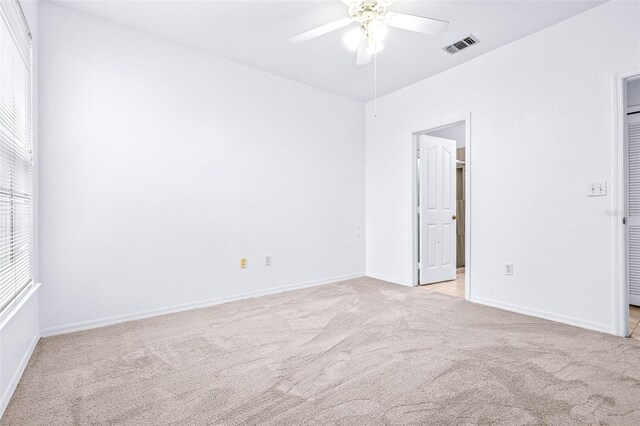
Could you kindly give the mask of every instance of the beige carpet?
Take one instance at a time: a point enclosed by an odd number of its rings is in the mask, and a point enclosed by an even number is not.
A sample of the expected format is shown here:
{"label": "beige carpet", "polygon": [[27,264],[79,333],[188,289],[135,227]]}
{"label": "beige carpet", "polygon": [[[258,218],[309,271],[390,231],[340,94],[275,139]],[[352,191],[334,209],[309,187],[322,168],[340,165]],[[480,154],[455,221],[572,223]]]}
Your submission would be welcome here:
{"label": "beige carpet", "polygon": [[411,289],[371,279],[359,279],[345,282],[49,338],[41,340],[1,423],[7,425],[102,424],[159,425],[232,424],[344,424],[568,424],[589,423],[640,424],[640,340],[624,339],[473,304],[423,288]]}

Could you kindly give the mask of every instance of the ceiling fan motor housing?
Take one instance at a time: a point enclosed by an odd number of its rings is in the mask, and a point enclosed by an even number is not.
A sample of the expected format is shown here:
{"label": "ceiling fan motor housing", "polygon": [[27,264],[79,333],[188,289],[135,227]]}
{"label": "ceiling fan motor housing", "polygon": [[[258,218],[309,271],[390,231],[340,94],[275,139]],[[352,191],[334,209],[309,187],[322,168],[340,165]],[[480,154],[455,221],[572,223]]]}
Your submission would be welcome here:
{"label": "ceiling fan motor housing", "polygon": [[357,22],[366,27],[371,22],[375,20],[381,19],[386,11],[386,7],[388,2],[373,0],[362,0],[353,4],[349,9],[349,13],[352,19]]}

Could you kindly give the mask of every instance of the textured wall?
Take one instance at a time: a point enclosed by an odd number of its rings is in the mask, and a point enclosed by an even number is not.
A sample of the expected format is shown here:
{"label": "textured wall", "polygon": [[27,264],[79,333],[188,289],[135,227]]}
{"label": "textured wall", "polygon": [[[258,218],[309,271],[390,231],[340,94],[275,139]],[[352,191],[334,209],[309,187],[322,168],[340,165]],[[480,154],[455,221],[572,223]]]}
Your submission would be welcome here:
{"label": "textured wall", "polygon": [[[46,3],[42,5],[41,144],[41,229],[42,329],[49,332],[204,302],[364,273],[364,104],[192,50],[186,49],[107,22]],[[248,257],[248,269],[239,269],[239,258]],[[264,256],[272,255],[272,266],[264,267]]]}
{"label": "textured wall", "polygon": [[[378,117],[373,118],[373,104],[367,104],[366,185],[367,273],[412,286],[412,205],[413,171],[412,133],[428,123],[471,112],[471,200],[466,201],[471,227],[471,299],[613,333],[612,234],[612,197],[587,197],[588,183],[612,180],[612,75],[640,68],[640,2],[609,2],[450,70],[377,100]],[[506,262],[514,265],[513,277],[503,274]]]}

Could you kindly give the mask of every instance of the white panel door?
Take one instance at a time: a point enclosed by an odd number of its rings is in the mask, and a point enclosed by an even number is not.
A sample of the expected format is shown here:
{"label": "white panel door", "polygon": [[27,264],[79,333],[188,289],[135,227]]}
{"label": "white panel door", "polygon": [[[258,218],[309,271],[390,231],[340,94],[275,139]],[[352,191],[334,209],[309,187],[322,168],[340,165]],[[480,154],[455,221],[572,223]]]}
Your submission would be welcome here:
{"label": "white panel door", "polygon": [[420,183],[419,206],[420,242],[420,284],[427,284],[456,279],[456,273],[456,141],[424,135],[419,138],[420,162]]}
{"label": "white panel door", "polygon": [[640,114],[627,115],[628,159],[628,209],[627,218],[628,232],[627,236],[628,240],[628,269],[629,291],[629,303],[640,306]]}

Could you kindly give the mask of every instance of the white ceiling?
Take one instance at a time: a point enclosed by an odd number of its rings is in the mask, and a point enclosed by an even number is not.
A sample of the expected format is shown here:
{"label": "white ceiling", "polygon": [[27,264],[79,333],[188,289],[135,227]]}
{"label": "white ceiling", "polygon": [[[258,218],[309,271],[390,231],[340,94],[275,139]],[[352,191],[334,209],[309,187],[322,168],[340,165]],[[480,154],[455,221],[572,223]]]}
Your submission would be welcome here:
{"label": "white ceiling", "polygon": [[[337,0],[311,1],[104,1],[51,0],[56,4],[124,25],[156,36],[198,49],[293,80],[359,100],[368,101],[374,97],[374,64],[358,67],[355,63],[355,55],[344,47],[341,39],[344,29],[298,45],[288,42],[291,36],[344,16],[347,8]],[[445,34],[435,37],[391,28],[385,43],[386,49],[378,55],[378,96],[383,95],[426,78],[582,12],[604,2],[591,0],[547,1],[479,1],[398,1],[389,9],[451,21],[449,29]],[[471,34],[475,35],[481,43],[451,56],[440,48]]]}

